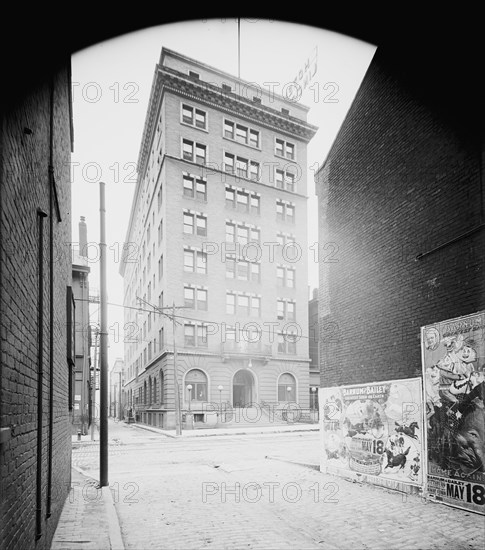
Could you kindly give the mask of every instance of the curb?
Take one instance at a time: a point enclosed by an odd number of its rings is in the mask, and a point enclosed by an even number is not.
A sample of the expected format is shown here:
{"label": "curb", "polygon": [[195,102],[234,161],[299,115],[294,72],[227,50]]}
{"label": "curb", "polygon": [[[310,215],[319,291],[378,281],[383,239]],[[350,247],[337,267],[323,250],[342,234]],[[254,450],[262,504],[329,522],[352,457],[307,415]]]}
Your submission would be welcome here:
{"label": "curb", "polygon": [[[110,550],[125,550],[125,546],[123,541],[121,527],[110,488],[108,487],[100,487],[103,503],[107,514],[108,522],[108,533],[110,544]],[[70,467],[85,477],[94,480],[99,483],[99,480],[94,477],[84,470],[76,466],[73,465]]]}
{"label": "curb", "polygon": [[298,465],[320,471],[320,465],[318,464],[301,462],[295,460],[285,459],[278,457],[268,455],[264,457],[267,459],[274,460],[287,463]]}
{"label": "curb", "polygon": [[[239,431],[235,427],[232,431],[224,430],[219,433],[205,433],[204,429],[196,430],[183,430],[188,438],[201,437],[214,437],[240,435],[264,434],[279,433],[298,433],[320,431],[317,424],[315,428],[276,429],[268,430],[254,428],[250,428],[247,430]],[[177,435],[167,431],[158,429],[153,427],[139,424],[131,424],[132,427],[138,428],[176,439],[183,437],[183,434]],[[188,431],[190,435],[187,434]]]}

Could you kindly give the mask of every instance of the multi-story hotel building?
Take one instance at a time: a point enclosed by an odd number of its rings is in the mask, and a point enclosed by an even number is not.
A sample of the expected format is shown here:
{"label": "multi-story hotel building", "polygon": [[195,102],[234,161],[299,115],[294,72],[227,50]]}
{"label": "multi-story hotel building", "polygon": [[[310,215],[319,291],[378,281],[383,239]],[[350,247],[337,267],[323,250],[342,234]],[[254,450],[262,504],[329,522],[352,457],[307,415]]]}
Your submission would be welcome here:
{"label": "multi-story hotel building", "polygon": [[[124,386],[127,408],[133,407],[137,421],[168,428],[175,426],[176,394],[173,387],[179,387],[180,409],[192,411],[195,421],[210,424],[221,420],[217,409],[260,405],[260,414],[292,404],[302,408],[309,407],[306,147],[318,128],[306,122],[308,108],[274,93],[274,88],[252,84],[163,47],[154,77],[138,162],[138,176],[120,271],[124,279],[126,380]],[[175,340],[172,320],[166,316],[175,304]],[[174,341],[177,355],[174,369]]]}

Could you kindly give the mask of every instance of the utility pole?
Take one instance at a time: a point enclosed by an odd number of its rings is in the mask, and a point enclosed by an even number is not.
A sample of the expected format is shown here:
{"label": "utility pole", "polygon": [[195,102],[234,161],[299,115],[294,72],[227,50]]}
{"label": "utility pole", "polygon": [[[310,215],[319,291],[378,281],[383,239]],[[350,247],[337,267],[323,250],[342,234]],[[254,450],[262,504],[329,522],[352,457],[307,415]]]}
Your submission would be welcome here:
{"label": "utility pole", "polygon": [[[177,323],[175,313],[175,309],[185,309],[185,306],[175,306],[174,301],[171,307],[164,308],[158,307],[137,296],[137,299],[140,303],[143,302],[149,306],[154,310],[172,320],[173,330],[173,354],[174,358],[173,363],[174,391],[175,419],[176,435],[181,435],[181,408],[180,395],[177,372],[177,359],[176,334],[176,327]],[[169,314],[164,312],[163,309],[171,309],[173,313]]]}
{"label": "utility pole", "polygon": [[93,374],[91,384],[91,441],[94,441],[94,432],[96,416],[96,392],[97,370],[97,356],[98,342],[97,344],[98,336],[98,330],[96,327],[95,331],[94,344],[94,359]]}
{"label": "utility pole", "polygon": [[105,206],[105,183],[100,181],[100,314],[100,418],[100,487],[108,486],[108,377],[108,351],[107,340],[108,336],[107,327],[107,307],[106,284],[106,246],[105,215],[106,211]]}
{"label": "utility pole", "polygon": [[173,301],[172,310],[173,336],[173,369],[174,381],[175,403],[175,417],[176,435],[181,435],[181,420],[180,399],[180,395],[178,383],[177,368],[177,359],[176,336],[175,305]]}

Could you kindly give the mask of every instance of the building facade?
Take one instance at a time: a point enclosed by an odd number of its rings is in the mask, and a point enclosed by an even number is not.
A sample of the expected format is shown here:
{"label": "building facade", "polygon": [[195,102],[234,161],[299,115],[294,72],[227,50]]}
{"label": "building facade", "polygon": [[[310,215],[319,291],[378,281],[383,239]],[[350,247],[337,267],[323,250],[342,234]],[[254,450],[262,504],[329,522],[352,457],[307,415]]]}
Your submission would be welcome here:
{"label": "building facade", "polygon": [[124,378],[124,362],[122,358],[117,358],[114,363],[109,373],[109,404],[110,402],[109,414],[113,419],[122,420],[128,416],[124,406],[124,394],[123,390]]}
{"label": "building facade", "polygon": [[[120,271],[125,281],[125,351],[127,404],[135,409],[137,421],[165,427],[174,426],[176,404],[174,388],[178,386],[182,410],[192,409],[196,423],[218,422],[218,409],[258,405],[263,409],[280,408],[290,403],[308,409],[309,364],[307,339],[308,329],[306,218],[306,147],[317,129],[306,122],[307,108],[165,48],[155,72],[138,163],[139,174]],[[175,318],[166,317],[175,305]],[[174,369],[174,345],[177,357]]]}
{"label": "building facade", "polygon": [[308,316],[309,330],[308,337],[309,355],[310,361],[309,366],[310,386],[309,390],[310,400],[310,409],[314,410],[318,410],[318,389],[320,385],[319,341],[318,343],[319,331],[318,306],[318,290],[316,287],[312,292],[312,297],[308,303]]}
{"label": "building facade", "polygon": [[[331,243],[335,252],[332,263],[323,257],[319,264],[319,301],[322,432],[321,470],[407,492],[418,492],[432,499],[484,514],[485,475],[483,461],[484,452],[485,350],[484,328],[485,310],[485,246],[483,189],[484,163],[483,120],[470,110],[472,105],[451,104],[441,84],[426,76],[429,66],[420,65],[420,59],[400,60],[385,48],[377,50],[331,150],[316,177],[319,212],[319,242]],[[480,497],[468,500],[452,493],[455,484],[468,484]]]}
{"label": "building facade", "polygon": [[90,268],[88,264],[87,257],[83,256],[83,243],[87,243],[87,232],[85,220],[82,216],[79,223],[80,243],[79,251],[73,250],[72,279],[72,289],[75,305],[75,367],[73,379],[72,397],[73,403],[72,429],[74,434],[81,430],[81,434],[86,434],[92,419],[92,404],[90,372],[91,364],[91,327],[89,313],[89,278]]}
{"label": "building facade", "polygon": [[0,149],[0,363],[0,547],[5,550],[16,548],[49,549],[71,481],[71,452],[72,376],[74,368],[74,341],[75,307],[71,284],[71,258],[69,246],[71,239],[71,194],[69,169],[73,140],[72,129],[70,64],[68,60],[63,68],[37,85],[27,94],[8,105],[1,104]]}

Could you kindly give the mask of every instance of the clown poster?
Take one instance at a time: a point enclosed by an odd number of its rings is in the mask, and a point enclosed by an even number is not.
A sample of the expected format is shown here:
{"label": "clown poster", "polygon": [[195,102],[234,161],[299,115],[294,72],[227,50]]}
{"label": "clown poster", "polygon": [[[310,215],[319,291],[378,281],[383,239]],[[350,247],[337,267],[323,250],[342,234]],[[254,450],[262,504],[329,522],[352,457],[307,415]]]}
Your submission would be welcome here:
{"label": "clown poster", "polygon": [[485,312],[475,314],[421,327],[421,343],[426,412],[427,493],[430,498],[458,507],[485,514],[485,371],[485,344],[484,340]]}
{"label": "clown poster", "polygon": [[408,379],[329,388],[321,388],[321,425],[323,444],[322,470],[342,475],[365,475],[367,480],[390,486],[396,485],[396,482],[421,486],[423,482],[422,459],[423,455],[422,430],[423,426],[422,385],[420,378]]}

